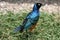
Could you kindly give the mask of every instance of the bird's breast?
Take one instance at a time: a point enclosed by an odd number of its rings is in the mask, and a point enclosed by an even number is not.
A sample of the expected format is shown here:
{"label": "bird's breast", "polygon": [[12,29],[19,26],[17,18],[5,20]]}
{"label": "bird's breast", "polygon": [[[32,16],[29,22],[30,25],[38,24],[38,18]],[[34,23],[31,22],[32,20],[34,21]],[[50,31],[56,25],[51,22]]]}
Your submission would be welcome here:
{"label": "bird's breast", "polygon": [[29,17],[34,18],[35,18],[39,16],[39,14],[38,13],[34,13]]}

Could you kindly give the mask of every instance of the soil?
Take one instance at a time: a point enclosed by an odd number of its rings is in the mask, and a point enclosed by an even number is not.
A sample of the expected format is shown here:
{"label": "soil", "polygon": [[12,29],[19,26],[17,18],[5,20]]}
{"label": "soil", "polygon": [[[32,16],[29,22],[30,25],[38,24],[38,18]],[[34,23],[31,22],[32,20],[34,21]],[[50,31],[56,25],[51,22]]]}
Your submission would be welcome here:
{"label": "soil", "polygon": [[[0,12],[12,11],[16,12],[23,11],[28,11],[32,10],[34,4],[32,3],[11,3],[2,1],[1,3],[0,1]],[[52,13],[56,13],[60,11],[60,6],[59,6],[56,4],[48,4],[50,5],[46,4],[41,7],[41,11]]]}

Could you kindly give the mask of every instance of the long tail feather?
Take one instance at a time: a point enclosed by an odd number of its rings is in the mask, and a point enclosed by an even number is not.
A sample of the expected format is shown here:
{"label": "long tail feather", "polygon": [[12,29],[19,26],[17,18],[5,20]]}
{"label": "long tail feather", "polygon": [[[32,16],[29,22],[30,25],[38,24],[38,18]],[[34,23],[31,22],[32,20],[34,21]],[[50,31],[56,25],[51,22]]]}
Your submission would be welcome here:
{"label": "long tail feather", "polygon": [[18,26],[18,27],[14,29],[14,31],[15,33],[19,31],[22,32],[23,32],[23,27],[22,26]]}

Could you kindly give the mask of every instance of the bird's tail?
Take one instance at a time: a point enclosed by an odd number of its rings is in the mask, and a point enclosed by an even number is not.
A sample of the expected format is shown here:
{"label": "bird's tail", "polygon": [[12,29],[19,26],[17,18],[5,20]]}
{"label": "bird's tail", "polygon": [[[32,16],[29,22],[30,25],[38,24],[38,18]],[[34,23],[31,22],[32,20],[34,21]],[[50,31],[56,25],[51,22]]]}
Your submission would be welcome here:
{"label": "bird's tail", "polygon": [[23,32],[23,28],[24,30],[23,26],[19,25],[21,26],[16,27],[14,30],[15,33],[19,31],[22,32]]}

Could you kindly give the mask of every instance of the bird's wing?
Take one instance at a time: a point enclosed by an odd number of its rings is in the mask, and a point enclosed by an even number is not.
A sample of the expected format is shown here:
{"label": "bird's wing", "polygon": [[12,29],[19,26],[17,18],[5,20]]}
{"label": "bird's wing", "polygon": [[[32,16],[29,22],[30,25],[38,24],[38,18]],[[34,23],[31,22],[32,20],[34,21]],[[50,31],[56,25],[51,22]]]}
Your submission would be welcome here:
{"label": "bird's wing", "polygon": [[26,18],[23,22],[23,24],[22,24],[25,29],[30,28],[31,28],[31,26],[36,24],[39,18],[38,17],[36,18],[31,18],[31,17],[33,13],[29,13]]}
{"label": "bird's wing", "polygon": [[24,27],[30,17],[29,18],[30,12],[24,20],[22,24],[22,25],[19,26],[14,29],[14,32],[21,31],[19,32],[23,32]]}
{"label": "bird's wing", "polygon": [[22,24],[25,25],[27,22],[29,18],[30,20],[31,11],[26,17],[23,22]]}

